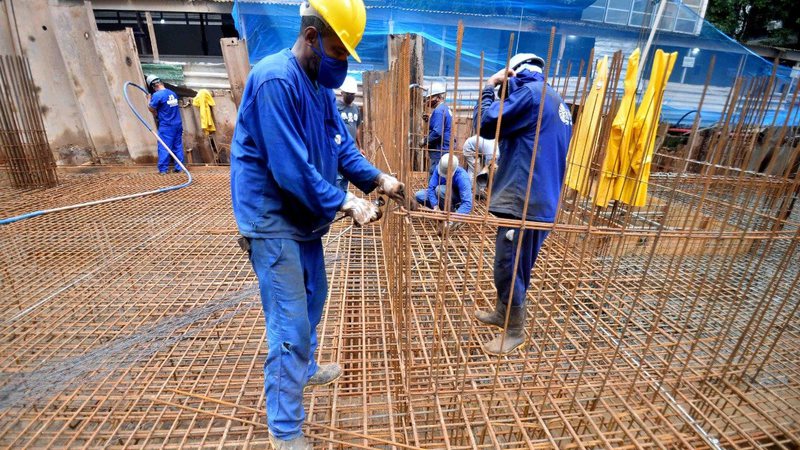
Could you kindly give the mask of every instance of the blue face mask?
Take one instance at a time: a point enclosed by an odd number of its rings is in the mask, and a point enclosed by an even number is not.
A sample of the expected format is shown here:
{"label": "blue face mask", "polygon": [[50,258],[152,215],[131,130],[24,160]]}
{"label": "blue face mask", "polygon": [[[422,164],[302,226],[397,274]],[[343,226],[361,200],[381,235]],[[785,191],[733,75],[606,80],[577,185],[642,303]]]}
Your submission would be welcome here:
{"label": "blue face mask", "polygon": [[322,86],[326,88],[333,89],[340,87],[346,78],[348,65],[347,59],[343,61],[328,56],[324,50],[322,37],[319,33],[319,50],[312,47],[312,49],[320,58],[319,67],[317,77],[317,82]]}

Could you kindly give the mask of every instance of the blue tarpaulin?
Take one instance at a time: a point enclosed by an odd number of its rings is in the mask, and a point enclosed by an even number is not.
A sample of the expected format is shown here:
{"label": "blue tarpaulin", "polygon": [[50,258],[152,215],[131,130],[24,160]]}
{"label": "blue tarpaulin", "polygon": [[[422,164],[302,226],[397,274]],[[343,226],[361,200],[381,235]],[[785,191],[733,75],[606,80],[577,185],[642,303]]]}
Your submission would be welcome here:
{"label": "blue tarpaulin", "polygon": [[[552,54],[559,62],[550,64],[551,75],[563,76],[571,62],[573,78],[582,62],[586,62],[594,49],[595,59],[621,49],[626,55],[636,47],[643,47],[649,31],[655,7],[652,3],[629,0],[505,0],[490,2],[456,0],[396,1],[366,0],[367,24],[364,36],[358,47],[361,63],[350,60],[350,73],[360,79],[360,72],[367,70],[384,70],[388,68],[387,39],[388,34],[414,33],[424,37],[424,70],[427,77],[450,77],[454,76],[457,26],[459,20],[463,21],[465,29],[462,47],[460,77],[479,76],[480,58],[483,51],[486,75],[498,70],[505,65],[511,33],[516,34],[512,52],[531,52],[547,56],[551,29],[555,26],[556,34]],[[697,85],[696,94],[665,102],[663,118],[674,123],[697,106],[711,57],[715,56],[715,66],[711,79],[711,86],[731,87],[737,77],[770,76],[773,65],[733,40],[697,15],[692,9],[679,3],[669,3],[651,50],[677,51],[680,56],[669,80],[670,84]],[[278,2],[251,0],[236,0],[233,13],[238,31],[247,41],[251,63],[292,45],[299,32],[299,1]],[[779,67],[776,78],[777,90],[793,89],[795,84],[788,67]],[[714,111],[713,101],[701,114],[702,124],[709,125],[718,119],[721,111]],[[773,115],[786,116],[789,107],[785,104],[782,110],[767,116],[771,124]],[[800,119],[796,107],[788,121],[797,125]],[[650,69],[649,65],[642,69],[646,79]]]}

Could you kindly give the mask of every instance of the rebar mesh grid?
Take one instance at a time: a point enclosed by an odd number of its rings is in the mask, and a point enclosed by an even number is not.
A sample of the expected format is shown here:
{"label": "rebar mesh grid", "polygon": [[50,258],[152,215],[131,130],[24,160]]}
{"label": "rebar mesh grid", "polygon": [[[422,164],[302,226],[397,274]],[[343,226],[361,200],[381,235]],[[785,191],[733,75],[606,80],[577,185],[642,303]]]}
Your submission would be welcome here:
{"label": "rebar mesh grid", "polygon": [[[400,210],[384,224],[384,239],[409,400],[409,419],[415,431],[413,444],[429,448],[751,448],[755,447],[794,448],[798,445],[797,329],[794,323],[798,305],[798,220],[791,207],[800,182],[795,168],[800,151],[792,139],[781,141],[760,163],[765,168],[777,167],[778,147],[790,150],[780,169],[772,174],[748,169],[756,158],[754,125],[762,122],[766,102],[775,88],[774,79],[739,80],[729,96],[724,127],[707,135],[699,151],[692,136],[682,152],[656,151],[649,180],[643,184],[636,173],[621,180],[648,188],[647,204],[633,207],[618,201],[606,208],[593,203],[612,119],[619,101],[615,89],[622,64],[621,53],[612,62],[614,76],[603,104],[605,127],[580,170],[593,187],[584,193],[564,188],[558,221],[554,224],[496,218],[481,204],[469,216],[446,212]],[[479,324],[472,316],[476,309],[493,308],[496,297],[492,276],[495,230],[498,225],[552,230],[534,269],[528,297],[527,348],[502,357],[486,355],[480,347],[499,331]],[[408,65],[401,55],[393,69],[368,85],[373,97],[399,99],[391,104],[372,106],[368,128],[379,142],[377,162],[406,181],[409,193],[426,187],[427,174],[412,171],[413,146],[395,138],[407,134],[407,117],[412,117],[420,99],[406,96]],[[501,151],[500,164],[529,164],[507,155]],[[459,100],[457,62],[453,97]],[[452,139],[450,153],[461,154]],[[442,227],[443,223],[460,224],[462,228]],[[457,119],[450,136],[459,135]],[[785,128],[770,133],[787,134]]]}
{"label": "rebar mesh grid", "polygon": [[[798,343],[799,221],[789,202],[800,183],[797,174],[765,175],[743,169],[754,142],[744,125],[736,124],[706,140],[705,155],[656,153],[647,206],[598,208],[587,197],[565,190],[557,224],[511,221],[490,216],[483,201],[469,217],[390,204],[381,224],[358,229],[339,224],[325,239],[330,292],[320,332],[320,362],[339,361],[345,374],[335,385],[306,392],[307,433],[319,448],[797,448],[800,436],[800,388]],[[0,351],[0,445],[7,447],[265,447],[267,439],[263,392],[264,324],[254,277],[245,254],[238,250],[225,169],[196,169],[196,183],[181,191],[34,218],[0,228],[3,312]],[[498,332],[473,321],[473,311],[493,305],[496,295],[492,278],[495,227],[501,224],[553,230],[538,259],[528,297],[527,347],[503,357],[485,355],[480,346]],[[375,162],[413,188],[424,186],[425,174],[413,171],[407,136],[420,112],[418,93],[409,94],[409,47],[403,43],[392,71],[370,75],[368,98],[397,100],[370,103],[367,141]],[[113,170],[86,175],[65,175],[62,186],[49,191],[0,190],[0,214],[6,216],[32,209],[155,187],[166,181],[155,174]],[[436,235],[442,221],[461,223],[462,227]],[[596,157],[586,170],[598,171]]]}
{"label": "rebar mesh grid", "polygon": [[[0,445],[11,448],[124,446],[131,447],[267,446],[263,395],[264,321],[255,280],[246,255],[238,248],[228,192],[229,178],[226,168],[196,170],[196,184],[177,192],[45,216],[0,228],[3,297],[0,402]],[[406,440],[393,414],[399,410],[400,373],[392,336],[394,332],[386,290],[378,228],[363,228],[332,239],[340,232],[334,229],[325,245],[330,291],[320,335],[320,362],[339,361],[346,371],[340,383],[306,393],[309,433],[318,444],[339,440],[343,448]],[[5,189],[1,214],[9,215],[28,205],[50,206],[88,195],[102,196],[163,185],[166,179],[158,175],[115,170],[88,175],[65,175],[58,190],[25,192]]]}

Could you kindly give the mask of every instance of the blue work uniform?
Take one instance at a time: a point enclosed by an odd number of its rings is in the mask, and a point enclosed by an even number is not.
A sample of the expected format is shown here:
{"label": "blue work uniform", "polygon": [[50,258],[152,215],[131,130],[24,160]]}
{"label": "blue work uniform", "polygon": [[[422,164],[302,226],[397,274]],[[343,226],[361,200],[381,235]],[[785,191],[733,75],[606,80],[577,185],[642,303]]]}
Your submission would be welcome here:
{"label": "blue work uniform", "polygon": [[[351,137],[356,140],[358,129],[360,127],[363,120],[363,114],[360,106],[353,103],[348,105],[342,100],[337,100],[337,110],[345,125]],[[349,184],[342,174],[337,174],[336,184],[339,188],[347,193]]]}
{"label": "blue work uniform", "polygon": [[445,102],[441,102],[431,113],[428,121],[429,131],[426,141],[428,147],[430,162],[430,169],[433,173],[437,167],[442,155],[449,152],[452,123],[452,115],[449,108]]}
{"label": "blue work uniform", "polygon": [[[158,121],[158,135],[164,142],[169,147],[183,164],[184,158],[182,136],[183,130],[179,104],[177,95],[169,89],[164,88],[152,94],[149,104],[150,108],[156,110]],[[157,150],[158,154],[158,171],[165,174],[169,169],[172,158],[162,144],[159,141]],[[175,171],[180,171],[180,168],[176,162],[174,166]]]}
{"label": "blue work uniform", "polygon": [[[499,167],[494,178],[492,194],[488,211],[499,217],[521,219],[523,215],[534,142],[536,138],[541,101],[544,101],[532,180],[525,219],[533,221],[550,222],[555,221],[566,164],[566,158],[572,131],[572,120],[570,112],[557,92],[544,82],[544,77],[540,73],[524,70],[509,80],[509,93],[504,105],[499,147],[503,162]],[[512,304],[517,307],[523,305],[530,282],[530,273],[542,244],[549,232],[541,230],[528,230],[524,232],[517,275],[512,281],[512,272],[517,242],[520,237],[517,228],[499,227],[496,242],[495,271],[494,275],[499,297],[502,301],[508,300],[509,290],[513,289]],[[500,104],[492,87],[486,87],[481,94],[482,112],[480,132],[483,138],[494,138],[499,116]]]}
{"label": "blue work uniform", "polygon": [[263,59],[250,72],[243,94],[231,150],[231,186],[233,210],[240,233],[250,241],[250,260],[257,275],[266,322],[269,351],[264,368],[266,401],[269,430],[277,439],[288,440],[300,436],[305,414],[302,403],[303,387],[318,368],[314,356],[317,344],[316,327],[320,321],[327,292],[327,286],[321,238],[328,230],[324,225],[332,220],[344,202],[346,194],[334,185],[338,170],[365,193],[373,190],[380,172],[360,154],[337,111],[333,91],[319,86],[309,79],[290,50],[286,49]]}
{"label": "blue work uniform", "polygon": [[[471,181],[466,170],[458,166],[453,174],[453,191],[451,194],[451,210],[461,214],[469,214],[472,209],[472,188]],[[441,205],[443,210],[444,203],[446,198],[446,191],[447,179],[436,170],[430,177],[428,189],[416,192],[416,199],[419,204],[432,208],[436,208]]]}

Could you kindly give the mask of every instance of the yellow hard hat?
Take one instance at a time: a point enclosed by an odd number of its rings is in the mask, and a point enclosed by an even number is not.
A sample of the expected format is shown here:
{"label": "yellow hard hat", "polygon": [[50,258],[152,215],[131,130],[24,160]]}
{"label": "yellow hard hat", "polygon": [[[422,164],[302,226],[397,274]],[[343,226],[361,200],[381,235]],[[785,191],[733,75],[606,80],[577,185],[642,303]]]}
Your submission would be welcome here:
{"label": "yellow hard hat", "polygon": [[310,5],[335,32],[349,52],[357,62],[361,62],[360,58],[356,52],[355,49],[360,42],[363,36],[366,24],[366,12],[363,0],[308,0]]}

